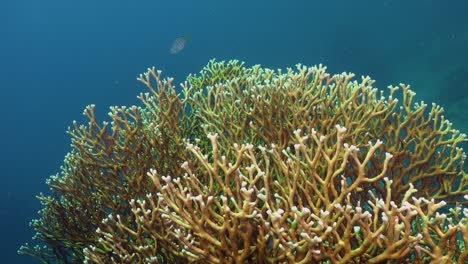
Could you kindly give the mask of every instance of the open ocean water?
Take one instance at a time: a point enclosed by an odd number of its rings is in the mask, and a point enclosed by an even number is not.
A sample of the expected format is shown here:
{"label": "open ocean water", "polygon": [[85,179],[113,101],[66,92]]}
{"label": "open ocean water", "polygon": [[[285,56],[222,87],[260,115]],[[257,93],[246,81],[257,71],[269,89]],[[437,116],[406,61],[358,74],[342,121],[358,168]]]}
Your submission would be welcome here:
{"label": "open ocean water", "polygon": [[[376,87],[383,89],[390,84],[409,83],[417,94],[417,100],[439,103],[446,108],[446,115],[462,133],[468,131],[468,2],[464,0],[329,0],[325,1],[307,0],[243,0],[231,1],[209,0],[187,0],[171,1],[139,0],[127,1],[16,0],[0,2],[0,103],[2,114],[0,125],[0,263],[33,263],[32,259],[16,254],[19,247],[30,240],[34,233],[28,225],[41,207],[35,196],[41,192],[49,192],[45,180],[51,175],[58,173],[65,155],[70,149],[70,138],[65,132],[73,120],[84,121],[82,111],[86,105],[96,104],[99,118],[104,119],[110,106],[138,104],[137,95],[146,88],[135,79],[150,66],[155,66],[167,76],[174,76],[178,84],[190,73],[198,73],[212,57],[220,60],[239,59],[249,66],[257,64],[273,69],[291,67],[298,63],[308,65],[325,64],[331,73],[354,72],[357,76],[368,75],[377,80]],[[180,45],[172,52],[170,47],[174,44]]]}

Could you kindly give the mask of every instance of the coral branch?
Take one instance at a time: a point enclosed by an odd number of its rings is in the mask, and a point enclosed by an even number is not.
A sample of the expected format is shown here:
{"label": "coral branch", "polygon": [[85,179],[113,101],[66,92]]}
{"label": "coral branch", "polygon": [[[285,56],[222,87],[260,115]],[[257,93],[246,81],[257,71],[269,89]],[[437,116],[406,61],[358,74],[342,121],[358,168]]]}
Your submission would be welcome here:
{"label": "coral branch", "polygon": [[238,61],[222,62],[211,61],[198,75],[190,75],[178,91],[171,78],[164,79],[161,72],[151,68],[137,79],[149,89],[149,93],[140,94],[141,107],[112,107],[109,114],[111,122],[97,123],[94,104],[86,108],[84,114],[89,120],[88,126],[74,124],[69,130],[73,150],[67,155],[60,175],[52,176],[47,183],[51,188],[51,196],[38,196],[44,207],[40,219],[31,222],[37,233],[35,238],[45,243],[46,247],[22,246],[20,253],[32,256],[42,263],[57,261],[61,263],[392,263],[465,263],[468,259],[468,186],[464,163],[466,156],[460,146],[467,136],[454,129],[442,114],[444,109],[434,104],[430,110],[424,102],[414,104],[415,94],[407,85],[391,86],[387,96],[373,87],[374,81],[367,76],[355,81],[352,73],[329,75],[324,66],[308,67],[299,64],[293,69],[275,71],[257,66],[248,68]]}

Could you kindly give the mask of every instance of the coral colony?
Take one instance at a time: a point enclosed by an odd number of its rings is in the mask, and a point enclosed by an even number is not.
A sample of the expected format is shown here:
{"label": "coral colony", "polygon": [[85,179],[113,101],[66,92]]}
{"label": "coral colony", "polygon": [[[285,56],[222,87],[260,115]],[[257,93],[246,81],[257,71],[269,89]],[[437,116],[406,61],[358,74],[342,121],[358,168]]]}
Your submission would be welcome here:
{"label": "coral colony", "polygon": [[466,136],[453,128],[451,123],[444,118],[442,107],[414,102],[415,94],[404,83],[385,92],[373,88],[374,81],[367,76],[355,81],[350,73],[328,75],[324,66],[308,67],[298,64],[294,69],[272,70],[256,66],[249,68],[237,61],[219,62],[212,60],[198,75],[190,75],[178,90],[170,78],[162,78],[162,72],[150,69],[138,78],[150,91],[139,96],[143,106],[110,108],[111,123],[96,121],[94,104],[83,111],[89,120],[87,126],[74,123],[68,132],[72,139],[72,150],[66,157],[60,173],[46,181],[51,189],[51,196],[39,195],[43,206],[39,219],[32,221],[38,246],[25,245],[18,251],[43,263],[365,263],[468,263],[468,177],[464,170],[465,155],[460,146]]}

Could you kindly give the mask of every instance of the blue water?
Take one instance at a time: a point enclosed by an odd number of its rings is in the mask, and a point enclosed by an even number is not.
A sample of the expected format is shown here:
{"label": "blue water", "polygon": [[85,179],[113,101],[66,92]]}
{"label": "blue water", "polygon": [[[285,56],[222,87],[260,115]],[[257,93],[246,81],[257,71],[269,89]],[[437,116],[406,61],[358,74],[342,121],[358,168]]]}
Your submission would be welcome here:
{"label": "blue water", "polygon": [[[0,3],[0,103],[2,114],[0,129],[0,174],[2,178],[0,190],[0,263],[33,263],[31,259],[17,255],[16,251],[22,243],[30,241],[33,233],[28,224],[40,206],[34,195],[48,190],[45,179],[58,172],[64,156],[69,150],[69,137],[64,133],[73,120],[83,121],[82,111],[87,104],[96,104],[100,118],[104,118],[110,105],[137,105],[136,95],[146,90],[135,78],[148,67],[155,66],[181,82],[188,73],[197,73],[211,58],[244,60],[248,65],[259,64],[272,68],[293,66],[299,62],[308,65],[323,63],[329,67],[329,72],[349,71],[370,76],[377,80],[377,88],[385,88],[388,84],[410,83],[420,99],[439,102],[447,108],[447,115],[461,131],[468,132],[468,120],[465,112],[468,107],[468,19],[468,2],[464,0],[433,1],[425,0],[336,0],[318,1],[238,0],[234,1],[206,0],[165,1],[147,0],[92,0],[73,1],[69,0],[13,0]],[[186,48],[179,54],[171,55],[169,51],[173,40],[185,34],[191,35]]]}

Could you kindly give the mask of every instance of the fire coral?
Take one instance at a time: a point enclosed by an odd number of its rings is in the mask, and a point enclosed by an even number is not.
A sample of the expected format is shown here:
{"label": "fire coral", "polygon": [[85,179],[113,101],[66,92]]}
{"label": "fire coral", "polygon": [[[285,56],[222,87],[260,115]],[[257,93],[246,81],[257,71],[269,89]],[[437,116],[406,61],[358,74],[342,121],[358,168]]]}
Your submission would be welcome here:
{"label": "fire coral", "polygon": [[466,136],[453,128],[443,115],[443,109],[435,104],[414,103],[415,93],[406,85],[392,86],[385,92],[377,90],[368,76],[355,81],[352,73],[329,75],[324,66],[308,67],[302,65],[277,71],[256,66],[249,68],[239,61],[219,62],[213,60],[197,75],[190,75],[178,90],[170,78],[163,78],[161,72],[151,68],[138,78],[150,91],[139,96],[143,106],[110,108],[111,123],[96,121],[94,104],[83,111],[89,120],[87,126],[74,123],[68,132],[72,139],[72,151],[67,154],[60,174],[50,178],[51,196],[39,195],[42,204],[41,217],[30,224],[37,232],[35,238],[45,246],[23,246],[18,252],[35,257],[41,263],[381,263],[466,263],[468,238],[468,177],[464,169],[465,154],[460,146]]}

